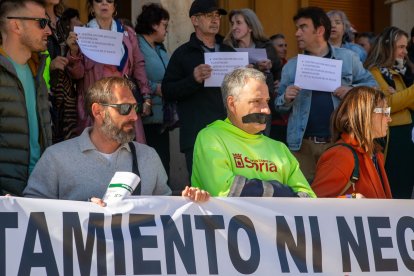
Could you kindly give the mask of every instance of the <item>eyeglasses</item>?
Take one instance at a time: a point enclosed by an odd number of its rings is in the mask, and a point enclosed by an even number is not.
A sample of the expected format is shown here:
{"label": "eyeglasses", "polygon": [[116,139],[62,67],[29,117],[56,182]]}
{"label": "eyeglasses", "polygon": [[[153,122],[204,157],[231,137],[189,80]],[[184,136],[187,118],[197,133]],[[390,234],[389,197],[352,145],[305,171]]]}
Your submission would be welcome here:
{"label": "eyeglasses", "polygon": [[391,107],[383,108],[381,108],[377,107],[379,108],[374,108],[373,112],[377,114],[383,114],[387,117],[390,117],[391,113]]}
{"label": "eyeglasses", "polygon": [[274,44],[275,46],[282,47],[287,47],[287,44]]}
{"label": "eyeglasses", "polygon": [[[109,4],[113,4],[115,0],[104,0]],[[94,0],[94,2],[98,3],[102,3],[104,1],[102,0]]]}
{"label": "eyeglasses", "polygon": [[121,104],[112,104],[100,103],[100,105],[105,106],[107,106],[115,108],[117,110],[119,114],[124,116],[129,115],[132,109],[133,109],[137,112],[135,113],[139,113],[138,105],[136,103],[134,104],[125,103]]}
{"label": "eyeglasses", "polygon": [[41,29],[45,29],[48,24],[50,23],[50,19],[46,18],[42,18],[26,17],[22,17],[8,16],[7,19],[14,19],[25,20],[29,20],[38,21]]}
{"label": "eyeglasses", "polygon": [[208,19],[210,20],[215,19],[221,19],[222,15],[216,12],[211,12],[209,13],[201,13],[194,15],[197,16],[203,16]]}

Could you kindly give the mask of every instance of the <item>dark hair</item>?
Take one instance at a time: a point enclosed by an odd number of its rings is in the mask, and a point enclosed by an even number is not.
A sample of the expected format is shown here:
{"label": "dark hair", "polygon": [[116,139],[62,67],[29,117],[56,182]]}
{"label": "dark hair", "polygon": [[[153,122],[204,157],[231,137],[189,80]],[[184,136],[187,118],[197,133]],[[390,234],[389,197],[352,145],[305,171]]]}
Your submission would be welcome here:
{"label": "dark hair", "polygon": [[127,26],[133,29],[134,27],[130,19],[126,18],[118,18],[118,20],[123,26]]}
{"label": "dark hair", "polygon": [[328,41],[330,36],[331,30],[331,23],[329,18],[323,9],[319,7],[315,7],[311,6],[310,7],[300,8],[297,13],[293,18],[293,21],[297,21],[301,18],[307,18],[312,20],[315,29],[316,29],[321,26],[324,27],[325,31],[324,36],[325,41]]}
{"label": "dark hair", "polygon": [[281,39],[285,39],[285,36],[283,34],[279,33],[277,34],[273,34],[275,35],[270,36],[270,40]]}
{"label": "dark hair", "polygon": [[69,34],[70,30],[70,22],[72,18],[78,18],[80,17],[79,12],[78,10],[72,8],[69,8],[65,9],[61,16],[59,22],[58,20],[58,24],[63,32],[65,38],[67,38]]}
{"label": "dark hair", "polygon": [[407,49],[409,53],[409,56],[411,56],[410,51],[411,53],[414,49],[414,45],[413,41],[414,35],[414,26],[411,30],[410,36],[411,34],[411,36],[408,42]]}
{"label": "dark hair", "polygon": [[141,34],[145,34],[149,35],[155,32],[152,25],[157,25],[163,20],[169,20],[170,17],[168,11],[160,5],[155,3],[151,3],[142,7],[142,11],[137,17],[135,29],[136,33]]}
{"label": "dark hair", "polygon": [[71,19],[76,17],[79,18],[80,18],[80,15],[78,10],[72,8],[68,8],[63,11],[65,12],[63,12],[60,20],[66,20],[70,21]]}
{"label": "dark hair", "polygon": [[378,37],[372,32],[360,32],[362,33],[357,33],[356,38],[356,39],[363,38],[363,37],[367,38],[369,43],[372,45],[375,43],[375,39]]}
{"label": "dark hair", "polygon": [[11,11],[19,10],[25,8],[27,3],[35,3],[45,8],[45,4],[43,0],[0,0],[0,29],[4,28],[5,21],[7,16],[8,16]]}

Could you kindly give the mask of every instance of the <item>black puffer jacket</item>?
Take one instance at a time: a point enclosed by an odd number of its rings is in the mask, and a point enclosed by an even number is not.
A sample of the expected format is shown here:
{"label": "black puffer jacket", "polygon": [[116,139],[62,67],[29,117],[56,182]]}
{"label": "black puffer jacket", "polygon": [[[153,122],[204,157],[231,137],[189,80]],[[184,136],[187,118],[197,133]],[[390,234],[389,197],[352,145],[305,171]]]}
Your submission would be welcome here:
{"label": "black puffer jacket", "polygon": [[[0,194],[9,193],[16,195],[21,195],[26,185],[29,175],[29,159],[30,155],[29,140],[29,129],[27,116],[27,112],[23,87],[19,79],[13,66],[2,49],[0,47]],[[51,145],[52,138],[50,114],[48,102],[48,92],[46,84],[43,77],[43,72],[45,67],[46,55],[42,54],[35,54],[28,62],[34,76],[36,92],[36,104],[39,127],[39,141],[42,153],[47,146]]]}

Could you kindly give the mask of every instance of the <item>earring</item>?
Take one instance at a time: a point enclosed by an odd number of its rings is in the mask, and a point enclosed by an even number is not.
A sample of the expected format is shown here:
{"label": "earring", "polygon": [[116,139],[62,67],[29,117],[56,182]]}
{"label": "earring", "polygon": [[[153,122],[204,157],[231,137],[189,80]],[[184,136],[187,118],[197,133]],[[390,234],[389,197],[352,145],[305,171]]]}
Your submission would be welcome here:
{"label": "earring", "polygon": [[114,19],[117,15],[117,11],[115,11],[115,13],[113,15]]}
{"label": "earring", "polygon": [[95,14],[93,10],[91,10],[90,13],[91,16],[94,17],[95,17]]}

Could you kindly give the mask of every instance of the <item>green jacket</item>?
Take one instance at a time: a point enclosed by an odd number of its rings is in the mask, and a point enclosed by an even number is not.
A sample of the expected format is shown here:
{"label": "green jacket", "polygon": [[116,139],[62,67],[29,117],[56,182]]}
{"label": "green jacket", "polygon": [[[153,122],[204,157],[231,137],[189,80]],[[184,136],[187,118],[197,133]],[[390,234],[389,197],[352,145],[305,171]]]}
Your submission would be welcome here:
{"label": "green jacket", "polygon": [[193,169],[191,181],[191,185],[206,190],[213,196],[228,196],[232,185],[237,181],[237,177],[241,176],[247,179],[258,179],[264,181],[268,181],[275,180],[290,187],[296,193],[304,193],[311,197],[316,197],[299,168],[298,162],[286,146],[282,143],[260,134],[254,135],[247,133],[233,125],[227,118],[226,121],[218,120],[206,127],[198,134],[195,145],[193,159]]}
{"label": "green jacket", "polygon": [[[12,64],[8,59],[6,54],[0,47],[0,195],[4,193],[9,193],[17,195],[21,195],[23,190],[26,186],[29,175],[29,160],[30,156],[29,141],[29,129],[27,117],[27,112],[23,87]],[[40,54],[33,54],[31,59],[28,62],[34,77],[36,90],[36,103],[37,113],[40,131],[39,141],[42,152],[52,143],[51,121],[48,100],[48,90],[43,75],[45,65],[46,55]]]}

